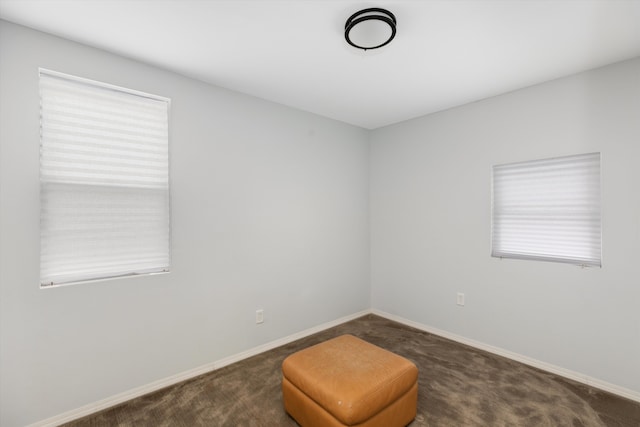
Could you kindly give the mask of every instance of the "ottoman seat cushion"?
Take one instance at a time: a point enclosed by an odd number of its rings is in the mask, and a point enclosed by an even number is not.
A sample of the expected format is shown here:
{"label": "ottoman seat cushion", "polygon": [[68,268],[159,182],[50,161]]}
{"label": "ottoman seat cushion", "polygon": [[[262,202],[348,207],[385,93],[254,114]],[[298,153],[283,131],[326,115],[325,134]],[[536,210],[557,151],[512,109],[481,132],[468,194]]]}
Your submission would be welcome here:
{"label": "ottoman seat cushion", "polygon": [[304,396],[331,415],[340,423],[346,426],[361,424],[402,398],[403,411],[410,411],[409,422],[415,416],[417,393],[417,382],[418,370],[413,363],[402,357],[350,335],[344,335],[300,351],[289,356],[282,365],[285,408],[295,419],[295,408],[287,408],[287,404],[292,405],[300,402],[287,402],[288,397],[301,394],[303,400],[307,401]]}

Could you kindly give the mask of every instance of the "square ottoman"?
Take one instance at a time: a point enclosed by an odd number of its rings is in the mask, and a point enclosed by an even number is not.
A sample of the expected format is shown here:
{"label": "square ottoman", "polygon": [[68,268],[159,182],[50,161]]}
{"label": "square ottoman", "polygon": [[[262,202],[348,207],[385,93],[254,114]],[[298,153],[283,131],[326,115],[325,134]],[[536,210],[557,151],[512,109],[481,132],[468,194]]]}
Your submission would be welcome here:
{"label": "square ottoman", "polygon": [[417,385],[418,369],[413,363],[404,358],[351,335],[343,335],[302,350],[287,357],[282,364],[282,390],[285,410],[303,427],[357,426],[362,427],[403,427],[410,423],[416,415],[417,403]]}

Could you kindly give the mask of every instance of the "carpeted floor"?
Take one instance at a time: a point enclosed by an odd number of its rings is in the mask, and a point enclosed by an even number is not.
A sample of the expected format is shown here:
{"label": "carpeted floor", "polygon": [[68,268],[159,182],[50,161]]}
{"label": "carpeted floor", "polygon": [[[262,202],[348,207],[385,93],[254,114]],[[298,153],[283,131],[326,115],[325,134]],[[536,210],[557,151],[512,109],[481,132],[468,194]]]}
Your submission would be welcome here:
{"label": "carpeted floor", "polygon": [[298,350],[345,333],[350,333],[405,357],[414,362],[419,368],[419,391],[417,416],[411,426],[449,427],[472,426],[611,426],[640,427],[640,403],[624,399],[513,361],[463,345],[372,315],[368,315],[223,368],[67,424],[68,427],[89,426],[294,426],[298,425],[283,411],[280,387],[282,362],[286,356]]}

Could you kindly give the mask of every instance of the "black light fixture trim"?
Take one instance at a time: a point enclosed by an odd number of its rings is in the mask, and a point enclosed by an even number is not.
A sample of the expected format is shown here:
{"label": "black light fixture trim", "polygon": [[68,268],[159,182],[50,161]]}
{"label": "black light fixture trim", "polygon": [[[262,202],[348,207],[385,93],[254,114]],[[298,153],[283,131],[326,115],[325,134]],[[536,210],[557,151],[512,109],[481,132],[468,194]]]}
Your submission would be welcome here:
{"label": "black light fixture trim", "polygon": [[[370,50],[379,48],[386,45],[392,41],[396,34],[396,18],[390,11],[380,8],[368,8],[359,11],[350,16],[345,23],[345,39],[350,45],[363,50]],[[357,45],[350,39],[349,34],[352,29],[358,24],[364,21],[371,20],[380,20],[388,24],[392,31],[390,37],[382,43],[376,46],[366,47]]]}

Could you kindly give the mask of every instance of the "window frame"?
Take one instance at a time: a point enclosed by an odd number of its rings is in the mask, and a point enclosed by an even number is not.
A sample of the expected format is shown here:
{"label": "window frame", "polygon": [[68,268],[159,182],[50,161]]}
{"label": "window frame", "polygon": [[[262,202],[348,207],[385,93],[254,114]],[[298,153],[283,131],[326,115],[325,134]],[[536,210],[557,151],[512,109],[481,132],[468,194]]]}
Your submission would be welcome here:
{"label": "window frame", "polygon": [[[40,150],[39,184],[40,194],[39,201],[40,205],[40,288],[44,289],[70,285],[90,283],[145,276],[167,274],[171,272],[172,260],[171,172],[171,156],[170,152],[171,142],[170,122],[171,114],[171,99],[169,98],[119,86],[90,79],[76,76],[40,67],[38,71],[39,82],[40,116],[40,134],[39,138]],[[163,139],[166,144],[166,189],[161,191],[167,201],[163,203],[166,207],[163,211],[166,216],[167,233],[166,238],[166,256],[167,262],[157,267],[135,271],[127,271],[121,267],[122,273],[112,273],[96,275],[92,277],[83,277],[77,279],[43,282],[42,277],[43,236],[42,231],[43,209],[43,186],[56,182],[43,180],[43,146],[44,142],[43,131],[43,98],[42,75],[53,78],[71,82],[74,84],[85,85],[89,88],[108,91],[159,102],[165,104],[166,119],[162,122],[166,132]],[[101,187],[114,191],[119,186],[101,184],[79,183],[86,186]],[[144,186],[133,186],[129,188],[142,192],[145,190],[158,191]]]}
{"label": "window frame", "polygon": [[[577,265],[583,267],[602,267],[602,154],[597,152],[491,165],[491,246],[490,253],[492,257],[553,262]],[[597,200],[583,203],[583,209],[564,207],[565,211],[560,209],[561,204],[553,204],[554,195],[548,192],[550,179],[544,177],[544,172],[530,172],[520,190],[524,188],[535,194],[531,199],[542,199],[542,204],[528,210],[523,208],[519,214],[514,214],[514,210],[510,211],[513,219],[524,221],[524,217],[530,217],[522,227],[526,230],[520,236],[528,234],[538,226],[546,224],[546,228],[540,227],[542,231],[551,232],[555,229],[570,233],[575,227],[587,230],[580,234],[573,233],[588,242],[590,237],[597,235],[597,244],[586,245],[588,256],[578,256],[579,250],[573,253],[565,252],[563,256],[559,250],[554,253],[540,252],[540,247],[536,248],[534,244],[542,242],[550,245],[555,242],[562,244],[566,247],[577,242],[568,236],[563,242],[556,234],[546,240],[539,237],[530,238],[528,253],[523,250],[519,252],[501,246],[497,248],[496,243],[500,243],[497,218],[503,215],[506,210],[497,212],[504,204],[496,208],[496,170],[511,169],[512,174],[517,171],[521,173],[520,177],[527,173],[526,169],[546,168],[548,174],[550,170],[563,175],[558,181],[565,181],[565,187],[555,181],[552,185],[559,185],[560,191],[568,192],[574,189],[575,199],[569,197],[563,200],[574,202],[581,197],[585,200]],[[567,177],[579,177],[578,165],[583,167],[583,183],[576,179],[582,187],[596,183],[597,187],[575,188],[567,184]],[[541,186],[545,178],[547,181],[544,196],[532,191],[531,184]],[[574,166],[575,170],[554,168],[554,163],[565,164],[569,167]],[[570,224],[569,229],[551,225],[554,221],[558,223],[566,222]],[[597,220],[597,227],[585,227],[582,223],[586,223]],[[589,162],[597,165],[597,172],[591,172]],[[513,204],[517,202],[517,197],[509,201]],[[546,216],[545,220],[540,220],[540,216]],[[499,183],[505,185],[506,179]],[[506,221],[502,219],[502,228]],[[511,185],[516,179],[512,178]]]}

